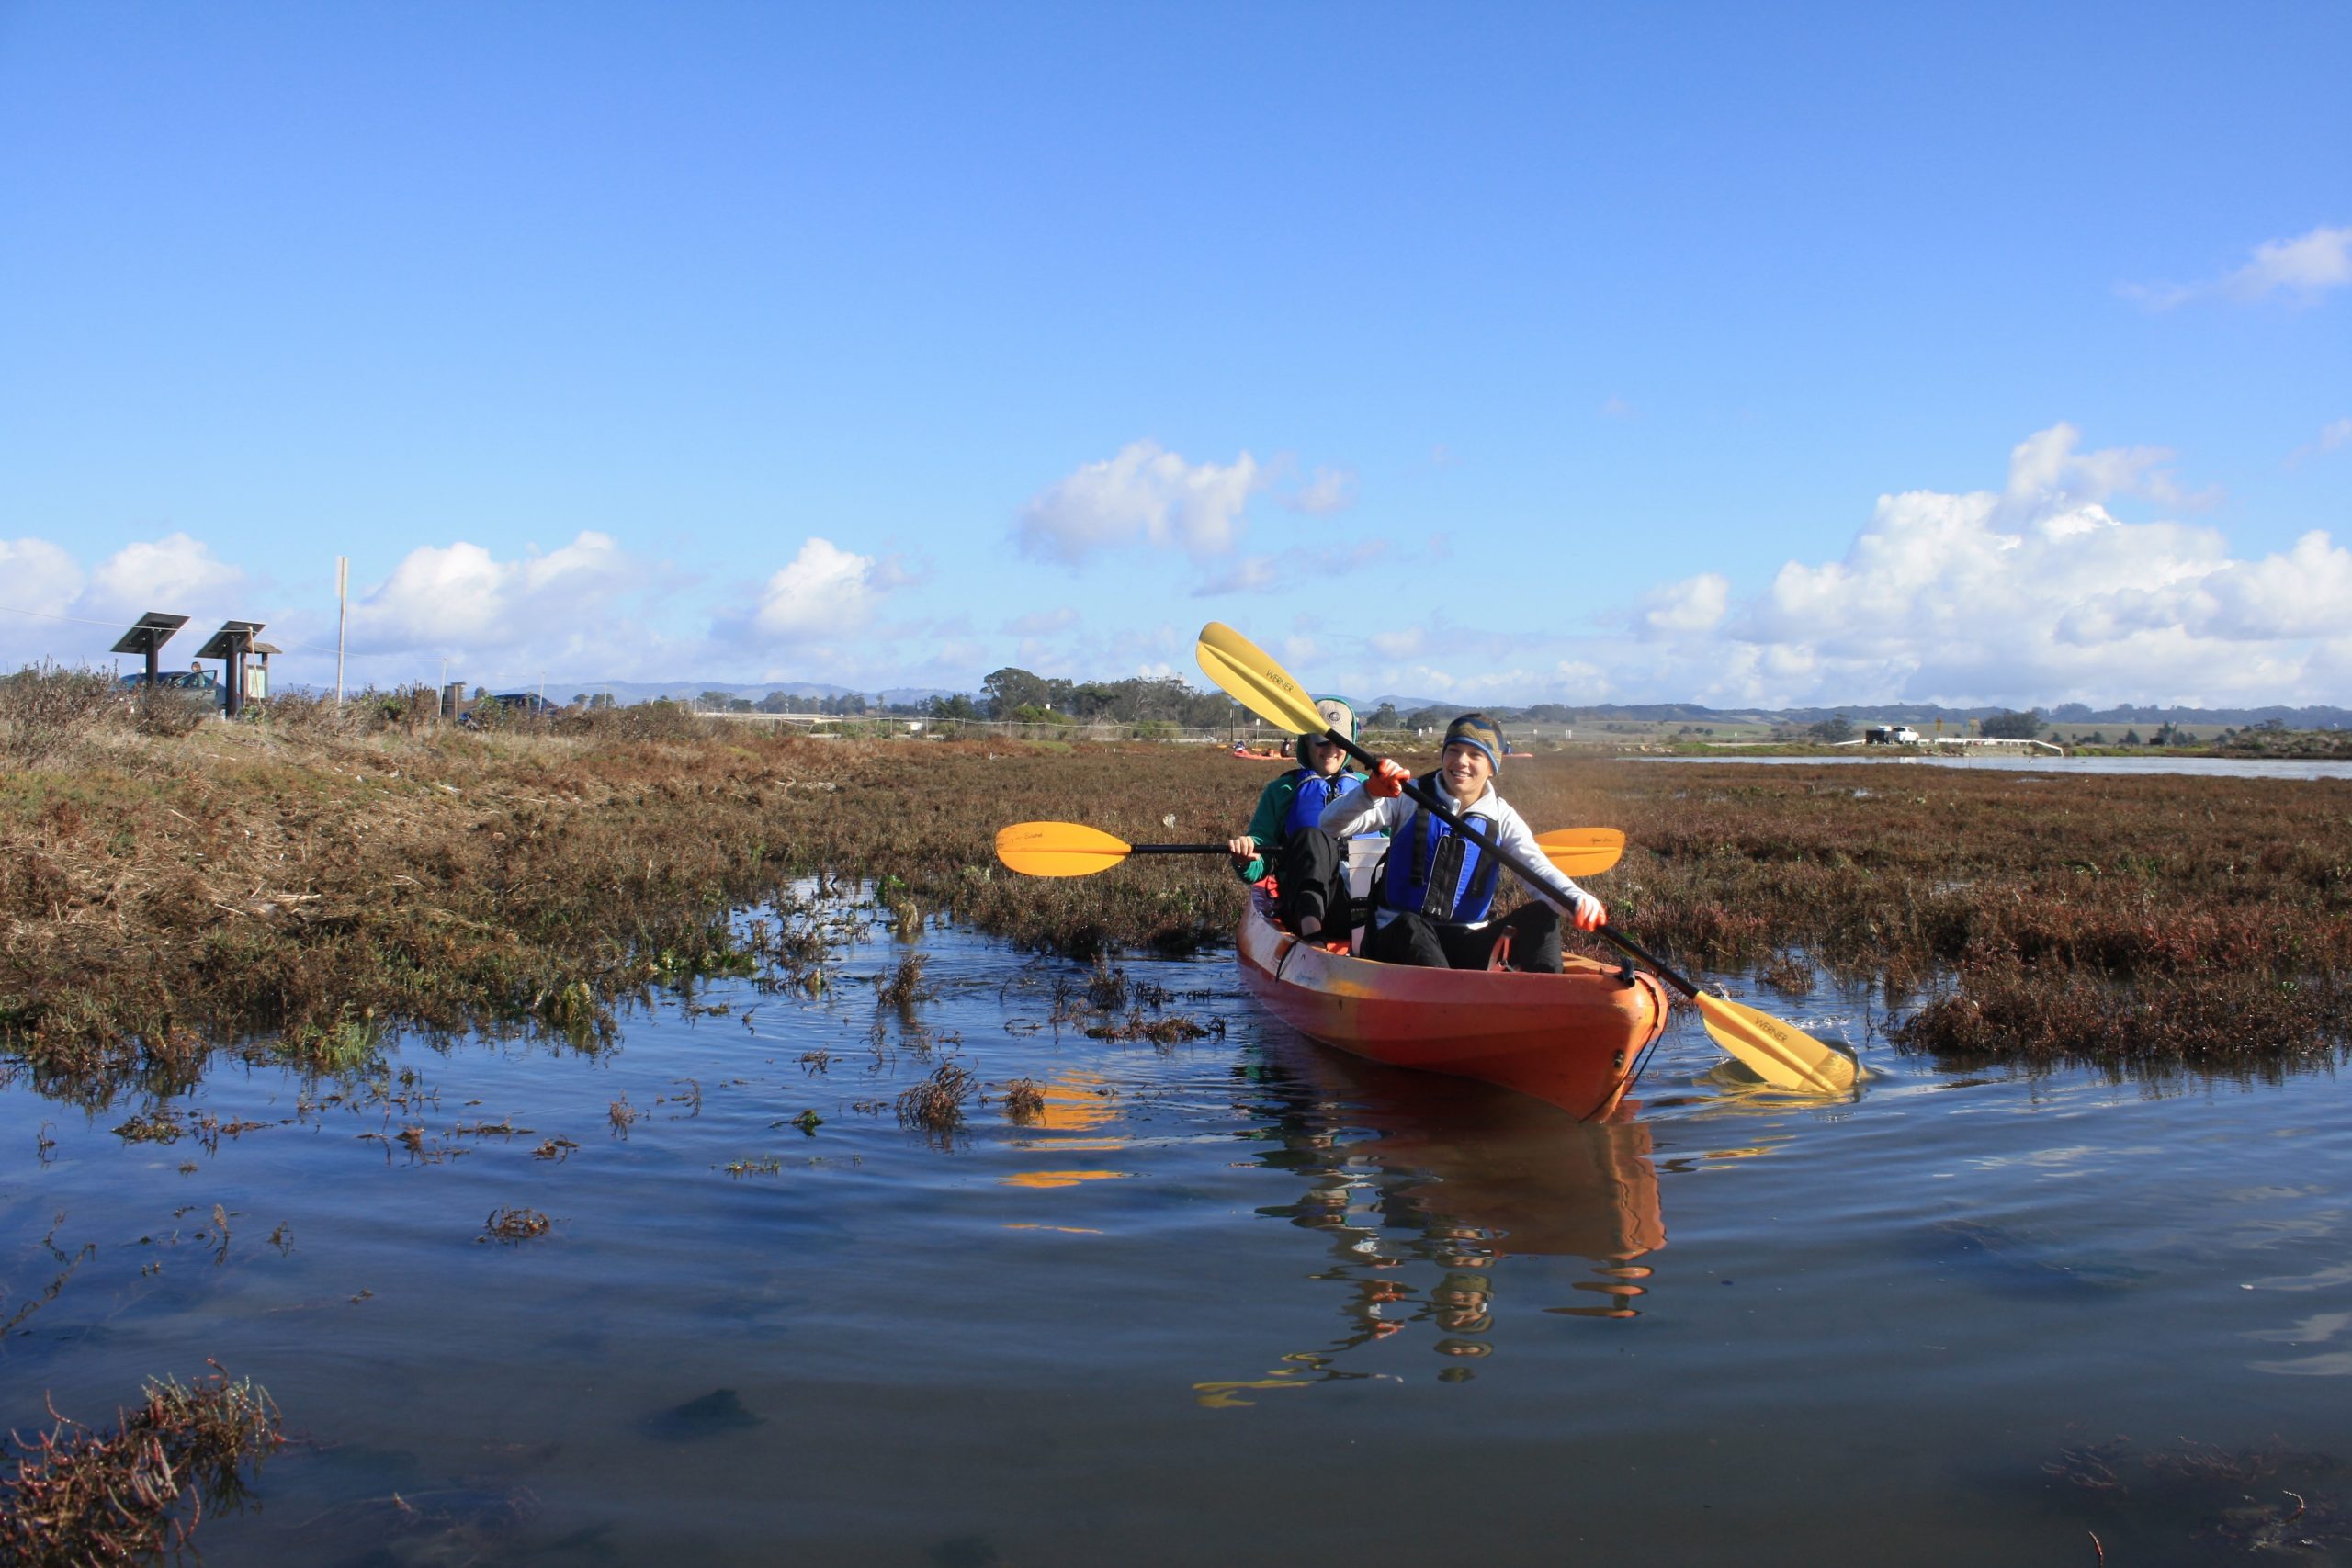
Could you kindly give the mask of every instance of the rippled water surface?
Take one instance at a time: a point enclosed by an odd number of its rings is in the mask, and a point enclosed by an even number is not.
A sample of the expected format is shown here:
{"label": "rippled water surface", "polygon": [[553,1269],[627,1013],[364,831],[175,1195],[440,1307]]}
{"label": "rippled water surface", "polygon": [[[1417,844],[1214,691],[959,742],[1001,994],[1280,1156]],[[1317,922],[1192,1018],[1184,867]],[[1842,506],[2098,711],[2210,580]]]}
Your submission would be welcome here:
{"label": "rippled water surface", "polygon": [[1667,763],[1733,763],[1746,765],[1820,765],[1852,764],[1945,767],[1984,771],[2070,773],[2184,774],[2197,776],[2296,779],[2352,778],[2352,761],[2308,761],[2154,755],[2144,757],[2023,755],[1890,755],[1881,751],[1837,755],[1745,755],[1736,753],[1636,757],[1633,761]]}
{"label": "rippled water surface", "polygon": [[[17,1085],[0,1094],[0,1320],[25,1310],[0,1350],[0,1418],[31,1430],[43,1404],[104,1422],[147,1375],[202,1373],[206,1357],[266,1385],[302,1439],[262,1472],[260,1509],[202,1526],[207,1562],[1002,1564],[1659,1562],[2092,1564],[2094,1530],[2109,1562],[2346,1561],[2352,1418],[2351,1108],[2337,1079],[2168,1088],[1940,1074],[1885,1049],[1860,995],[1757,1004],[1855,1043],[1880,1077],[1850,1105],[1789,1105],[1724,1083],[1694,1023],[1668,1035],[1624,1121],[1597,1128],[1506,1092],[1366,1066],[1294,1038],[1237,995],[1228,956],[1125,965],[1130,998],[1111,1019],[1070,1014],[1089,976],[937,927],[907,944],[880,931],[843,952],[831,991],[812,1002],[732,981],[638,1014],[601,1053],[539,1044],[401,1045],[383,1076],[335,1084],[235,1066],[172,1104],[175,1142],[124,1137],[139,1101],[89,1115]],[[891,1102],[945,1060],[985,1086],[951,1136],[902,1127]],[[901,1017],[865,983],[912,952],[938,993]],[[1173,1044],[1088,1036],[1127,1019],[1189,1018],[1210,1032]],[[486,1216],[514,1206],[545,1213],[549,1234],[514,1244],[483,1239]],[[1018,1077],[1047,1086],[1041,1122],[1011,1123],[1000,1095]]]}

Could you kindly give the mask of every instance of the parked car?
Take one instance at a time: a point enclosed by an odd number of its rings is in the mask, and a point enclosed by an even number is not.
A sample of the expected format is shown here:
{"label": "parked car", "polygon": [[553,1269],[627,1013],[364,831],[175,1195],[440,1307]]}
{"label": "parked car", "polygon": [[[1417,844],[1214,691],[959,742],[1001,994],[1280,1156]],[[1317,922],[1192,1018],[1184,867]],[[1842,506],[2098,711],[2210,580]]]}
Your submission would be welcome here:
{"label": "parked car", "polygon": [[[160,671],[153,682],[155,690],[182,690],[202,694],[216,705],[223,701],[225,694],[214,671]],[[127,694],[134,694],[149,684],[146,673],[142,671],[119,676],[118,685]]]}
{"label": "parked car", "polygon": [[560,705],[547,701],[534,692],[491,694],[477,700],[458,716],[458,723],[465,728],[473,728],[494,724],[511,716],[548,714],[558,711]]}
{"label": "parked car", "polygon": [[1907,725],[1870,727],[1865,732],[1865,742],[1871,744],[1916,745],[1921,740],[1918,732]]}

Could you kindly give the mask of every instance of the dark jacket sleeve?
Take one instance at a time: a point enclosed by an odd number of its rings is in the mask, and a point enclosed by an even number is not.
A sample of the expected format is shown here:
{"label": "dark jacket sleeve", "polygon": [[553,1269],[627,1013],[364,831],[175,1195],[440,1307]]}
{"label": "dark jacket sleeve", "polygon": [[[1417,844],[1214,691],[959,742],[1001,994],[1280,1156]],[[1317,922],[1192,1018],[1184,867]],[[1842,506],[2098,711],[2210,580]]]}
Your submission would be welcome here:
{"label": "dark jacket sleeve", "polygon": [[1236,869],[1240,881],[1255,883],[1272,871],[1272,855],[1278,847],[1283,824],[1298,788],[1298,780],[1287,770],[1264,787],[1247,831],[1260,845],[1260,853],[1244,866]]}

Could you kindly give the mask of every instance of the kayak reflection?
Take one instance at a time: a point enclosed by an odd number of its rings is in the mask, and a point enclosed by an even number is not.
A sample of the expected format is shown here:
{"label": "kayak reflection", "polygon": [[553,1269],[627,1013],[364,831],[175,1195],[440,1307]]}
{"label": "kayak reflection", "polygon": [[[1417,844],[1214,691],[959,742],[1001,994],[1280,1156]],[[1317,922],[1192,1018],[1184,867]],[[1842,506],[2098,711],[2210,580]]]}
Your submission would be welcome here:
{"label": "kayak reflection", "polygon": [[1343,1325],[1327,1345],[1288,1354],[1261,1377],[1195,1384],[1204,1404],[1250,1404],[1254,1392],[1380,1374],[1338,1360],[1357,1347],[1412,1332],[1454,1363],[1438,1376],[1458,1382],[1496,1348],[1497,1299],[1511,1280],[1511,1258],[1580,1258],[1592,1263],[1592,1278],[1572,1282],[1573,1297],[1541,1309],[1555,1315],[1617,1319],[1636,1317],[1651,1270],[1638,1260],[1667,1244],[1648,1128],[1624,1109],[1611,1122],[1581,1122],[1561,1109],[1489,1085],[1381,1066],[1302,1040],[1276,1037],[1261,1041],[1262,1064],[1250,1072],[1268,1143],[1260,1162],[1297,1175],[1304,1189],[1298,1200],[1257,1211],[1329,1237],[1331,1264],[1309,1278],[1337,1287]]}

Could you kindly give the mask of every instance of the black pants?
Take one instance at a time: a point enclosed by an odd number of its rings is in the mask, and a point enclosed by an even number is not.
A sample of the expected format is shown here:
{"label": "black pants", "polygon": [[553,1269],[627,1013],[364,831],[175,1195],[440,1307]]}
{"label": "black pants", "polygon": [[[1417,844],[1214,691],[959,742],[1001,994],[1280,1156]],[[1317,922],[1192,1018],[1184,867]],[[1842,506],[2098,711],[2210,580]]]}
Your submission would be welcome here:
{"label": "black pants", "polygon": [[1442,923],[1417,913],[1397,915],[1367,933],[1361,956],[1381,962],[1430,967],[1487,969],[1497,942],[1508,932],[1512,939],[1507,966],[1521,972],[1558,973],[1562,970],[1560,917],[1548,904],[1534,900],[1481,929]]}
{"label": "black pants", "polygon": [[1292,833],[1282,846],[1276,870],[1279,896],[1277,911],[1284,926],[1295,933],[1302,919],[1312,916],[1323,928],[1320,940],[1343,941],[1350,931],[1351,910],[1345,845],[1328,832],[1311,827]]}

